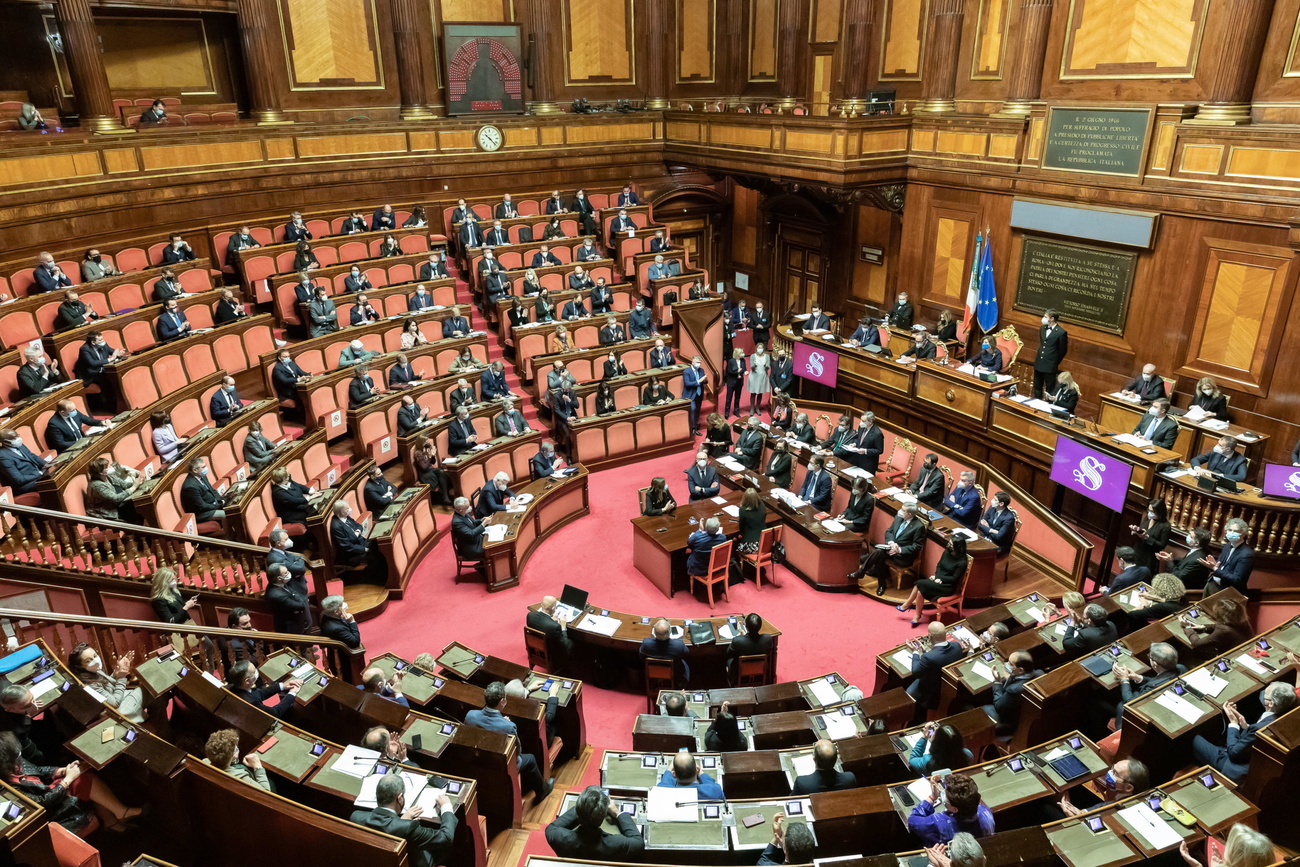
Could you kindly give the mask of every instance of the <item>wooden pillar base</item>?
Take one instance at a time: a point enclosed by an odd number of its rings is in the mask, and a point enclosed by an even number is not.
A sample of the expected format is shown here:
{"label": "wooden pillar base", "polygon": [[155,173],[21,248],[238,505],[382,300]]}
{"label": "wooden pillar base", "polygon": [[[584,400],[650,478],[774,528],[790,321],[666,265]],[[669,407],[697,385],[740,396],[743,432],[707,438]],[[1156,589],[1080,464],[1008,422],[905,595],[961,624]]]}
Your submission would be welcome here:
{"label": "wooden pillar base", "polygon": [[80,123],[82,127],[97,135],[123,135],[134,134],[138,130],[130,127],[124,127],[118,119],[113,117],[104,116],[100,117],[81,118]]}
{"label": "wooden pillar base", "polygon": [[659,97],[647,99],[644,104],[646,109],[662,111],[670,108],[669,100],[665,98]]}
{"label": "wooden pillar base", "polygon": [[913,108],[913,113],[952,113],[956,112],[955,100],[951,99],[937,98],[930,98],[918,102]]}
{"label": "wooden pillar base", "polygon": [[858,98],[847,98],[840,101],[835,110],[843,117],[856,117],[865,113],[867,104],[865,99]]}
{"label": "wooden pillar base", "polygon": [[1236,104],[1203,104],[1199,106],[1197,113],[1194,117],[1182,121],[1183,124],[1200,125],[1226,126],[1249,125],[1251,121],[1251,105],[1246,102]]}
{"label": "wooden pillar base", "polygon": [[561,113],[557,102],[551,101],[537,101],[527,103],[528,112],[533,115],[551,115]]}
{"label": "wooden pillar base", "polygon": [[273,109],[255,110],[251,112],[251,116],[259,126],[280,125],[290,125],[295,122],[285,117],[280,108]]}
{"label": "wooden pillar base", "polygon": [[403,120],[410,120],[433,119],[435,115],[428,106],[420,105],[413,106],[402,106],[400,115]]}
{"label": "wooden pillar base", "polygon": [[991,116],[1001,118],[1024,118],[1030,116],[1032,109],[1032,102],[1025,100],[1008,100]]}

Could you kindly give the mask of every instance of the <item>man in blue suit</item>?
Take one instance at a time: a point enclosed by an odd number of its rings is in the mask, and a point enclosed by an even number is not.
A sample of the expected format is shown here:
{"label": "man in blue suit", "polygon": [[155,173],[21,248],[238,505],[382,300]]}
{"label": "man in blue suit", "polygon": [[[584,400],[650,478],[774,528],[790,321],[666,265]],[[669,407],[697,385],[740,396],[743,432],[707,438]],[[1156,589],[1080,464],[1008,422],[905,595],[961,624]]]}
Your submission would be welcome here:
{"label": "man in blue suit", "polygon": [[243,407],[243,403],[237,395],[234,377],[228,375],[223,378],[221,388],[214,392],[210,400],[210,415],[218,427],[223,427],[229,423],[237,412]]}
{"label": "man in blue suit", "polygon": [[17,431],[10,429],[0,433],[0,480],[10,487],[15,495],[29,493],[36,489],[38,481],[46,475],[48,466],[47,462],[28,448],[22,441]]}
{"label": "man in blue suit", "polygon": [[1245,592],[1253,567],[1253,550],[1246,543],[1246,538],[1250,531],[1250,527],[1242,518],[1231,518],[1225,524],[1224,543],[1219,557],[1207,556],[1199,562],[1211,569],[1211,574],[1205,585],[1205,596],[1231,586],[1241,592]]}
{"label": "man in blue suit", "polygon": [[531,460],[531,470],[534,479],[547,478],[564,467],[564,461],[555,454],[555,443],[549,440],[544,440],[541,444],[539,452]]}
{"label": "man in blue suit", "polygon": [[1217,476],[1237,482],[1244,481],[1247,473],[1247,459],[1237,452],[1237,439],[1232,436],[1223,436],[1212,451],[1193,458],[1190,467],[1200,475]]}
{"label": "man in blue suit", "polygon": [[858,346],[864,347],[873,345],[878,346],[882,345],[878,328],[870,318],[863,317],[860,321],[858,326],[851,336],[850,341]]}
{"label": "man in blue suit", "polygon": [[511,392],[504,374],[504,363],[497,359],[480,375],[480,392],[484,400],[491,400],[510,396]]}
{"label": "man in blue suit", "polygon": [[1015,517],[1009,508],[1011,500],[1010,495],[1004,491],[998,491],[993,495],[992,504],[981,519],[977,531],[997,546],[999,557],[1009,554],[1015,538]]}
{"label": "man in blue suit", "polygon": [[70,279],[55,261],[53,255],[47,252],[42,252],[39,257],[39,265],[34,269],[33,276],[37,284],[39,293],[46,293],[69,287],[73,285]]}
{"label": "man in blue suit", "polygon": [[685,471],[687,479],[689,496],[691,501],[706,499],[717,496],[720,488],[716,470],[708,464],[707,456],[699,455],[692,466]]}
{"label": "man in blue suit", "polygon": [[491,481],[482,488],[475,512],[478,517],[485,518],[497,512],[506,511],[509,501],[516,495],[508,487],[510,479],[505,472],[498,472]]}
{"label": "man in blue suit", "polygon": [[697,790],[697,796],[700,801],[724,801],[725,797],[722,788],[712,776],[701,771],[697,762],[688,750],[681,750],[674,756],[672,768],[664,773],[656,787],[681,788],[693,788]]}
{"label": "man in blue suit", "polygon": [[164,305],[164,310],[157,321],[157,332],[160,342],[166,343],[180,338],[189,334],[192,327],[183,311],[179,310],[177,299],[168,299]]}
{"label": "man in blue suit", "polygon": [[1136,552],[1131,546],[1122,546],[1116,550],[1115,555],[1121,569],[1109,583],[1109,586],[1104,586],[1100,588],[1103,595],[1119,594],[1130,588],[1151,580],[1152,576],[1149,567],[1136,564],[1137,556]]}
{"label": "man in blue suit", "polygon": [[1233,701],[1223,704],[1223,711],[1228,721],[1225,746],[1217,747],[1201,735],[1195,736],[1192,746],[1196,764],[1212,766],[1235,783],[1241,783],[1247,772],[1253,745],[1260,729],[1296,707],[1297,699],[1294,687],[1279,681],[1266,686],[1261,695],[1262,713],[1254,725],[1248,725]]}
{"label": "man in blue suit", "polygon": [[693,435],[699,435],[698,424],[698,417],[703,394],[709,375],[703,370],[701,357],[697,355],[693,357],[691,366],[683,372],[683,391],[682,396],[690,401],[689,417],[690,425]]}
{"label": "man in blue suit", "polygon": [[959,641],[949,639],[946,626],[937,620],[931,622],[928,627],[929,648],[919,639],[909,640],[908,645],[911,650],[911,670],[914,679],[905,691],[916,701],[918,714],[923,715],[924,711],[937,707],[940,694],[942,669],[965,655],[965,650]]}
{"label": "man in blue suit", "polygon": [[[468,711],[465,717],[465,725],[516,736],[518,732],[516,724],[503,714],[506,703],[506,692],[504,684],[500,682],[493,682],[484,689],[484,708]],[[522,790],[532,790],[535,794],[535,802],[539,802],[551,793],[553,780],[544,780],[537,760],[533,755],[521,752],[517,760]]]}
{"label": "man in blue suit", "polygon": [[682,639],[672,638],[670,625],[667,620],[662,618],[653,623],[651,635],[644,639],[639,649],[639,655],[643,658],[650,657],[664,659],[672,659],[680,662],[686,682],[689,682],[690,670],[684,658],[689,654],[689,648]]}
{"label": "man in blue suit", "polygon": [[58,402],[57,410],[48,423],[45,433],[46,446],[60,454],[75,445],[84,435],[83,428],[87,426],[94,427],[97,423],[96,419],[79,411],[75,403],[69,399]]}
{"label": "man in blue suit", "polygon": [[975,486],[975,474],[970,471],[963,471],[960,475],[959,480],[944,500],[942,508],[953,519],[969,529],[974,529],[979,520],[981,503],[979,493]]}
{"label": "man in blue suit", "polygon": [[434,305],[433,299],[423,284],[419,284],[415,293],[408,297],[408,310],[417,312],[422,310],[431,309]]}
{"label": "man in blue suit", "polygon": [[460,308],[455,308],[452,315],[443,320],[442,329],[442,337],[447,338],[461,337],[470,333],[471,328],[468,320],[465,316],[461,315]]}
{"label": "man in blue suit", "polygon": [[824,458],[820,455],[811,457],[809,467],[799,494],[800,498],[812,504],[815,509],[820,512],[829,512],[831,508],[834,488],[830,474],[824,470]]}

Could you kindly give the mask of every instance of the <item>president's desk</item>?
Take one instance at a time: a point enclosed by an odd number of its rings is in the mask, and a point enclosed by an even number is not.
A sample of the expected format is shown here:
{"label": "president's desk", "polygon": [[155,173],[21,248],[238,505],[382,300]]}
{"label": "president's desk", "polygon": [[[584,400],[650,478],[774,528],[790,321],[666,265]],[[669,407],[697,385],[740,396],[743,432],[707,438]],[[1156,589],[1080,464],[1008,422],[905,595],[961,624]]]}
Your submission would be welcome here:
{"label": "president's desk", "polygon": [[[651,635],[651,625],[659,619],[659,615],[641,616],[599,608],[589,603],[582,617],[569,624],[568,635],[574,645],[571,663],[583,680],[599,684],[614,682],[613,687],[638,692],[644,691],[644,664],[639,652],[643,640]],[[684,621],[680,619],[666,618],[676,631],[684,630],[682,637],[690,650],[685,659],[691,673],[690,684],[694,690],[728,686],[726,663],[730,641],[722,638],[719,630],[730,618],[726,615]],[[694,644],[684,623],[712,623],[715,638],[713,642],[701,645]],[[610,635],[583,626],[590,613],[618,621],[617,628]],[[761,634],[773,636],[769,670],[775,673],[780,632],[765,617]],[[539,603],[530,606],[530,610],[537,610]]]}

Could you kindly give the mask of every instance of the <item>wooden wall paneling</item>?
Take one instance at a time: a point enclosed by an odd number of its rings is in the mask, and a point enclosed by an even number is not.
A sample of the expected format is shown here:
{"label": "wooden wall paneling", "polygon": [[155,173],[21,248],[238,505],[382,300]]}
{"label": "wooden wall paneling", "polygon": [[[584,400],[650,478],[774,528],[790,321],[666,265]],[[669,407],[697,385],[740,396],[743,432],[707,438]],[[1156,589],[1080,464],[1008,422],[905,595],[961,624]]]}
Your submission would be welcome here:
{"label": "wooden wall paneling", "polygon": [[758,238],[762,219],[759,207],[760,195],[758,191],[737,184],[733,186],[731,228],[731,258],[733,266],[742,270],[755,271],[759,264]]}
{"label": "wooden wall paneling", "polygon": [[885,0],[881,3],[884,19],[881,29],[881,43],[879,81],[884,82],[919,81],[921,77],[921,65],[929,12],[929,0]]}
{"label": "wooden wall paneling", "polygon": [[382,61],[376,0],[278,0],[285,52],[291,74],[291,90],[318,89],[342,90],[379,89],[384,88],[384,66]]}
{"label": "wooden wall paneling", "polygon": [[715,57],[718,14],[716,0],[676,0],[676,32],[677,56],[675,80],[677,84],[690,84],[711,83],[715,82]]}
{"label": "wooden wall paneling", "polygon": [[925,298],[939,304],[963,306],[969,281],[970,263],[977,228],[978,214],[946,208],[932,207],[930,215],[930,231],[932,254],[932,265],[926,285]]}
{"label": "wooden wall paneling", "polygon": [[1007,56],[1011,10],[1014,0],[979,0],[976,12],[969,76],[971,80],[999,80],[1003,77]]}
{"label": "wooden wall paneling", "polygon": [[1291,300],[1294,253],[1286,248],[1205,238],[1208,253],[1197,304],[1196,324],[1190,336],[1188,354],[1179,373],[1188,376],[1213,376],[1220,381],[1256,394],[1267,395],[1272,375],[1272,366],[1268,363],[1281,339]]}
{"label": "wooden wall paneling", "polygon": [[511,0],[431,0],[439,9],[438,17],[443,21],[454,22],[492,22],[503,23],[511,21],[512,4]]}
{"label": "wooden wall paneling", "polygon": [[[59,83],[60,77],[55,65],[56,58],[47,38],[47,28],[55,30],[53,15],[34,5],[6,3],[0,5],[0,27],[6,35],[5,62],[0,64],[0,90],[27,91],[39,105],[47,108],[58,106],[63,95]],[[66,67],[62,74],[66,83]]]}
{"label": "wooden wall paneling", "polygon": [[[901,224],[897,216],[887,211],[868,205],[858,205],[854,208],[855,244],[851,249],[851,282],[850,293],[845,305],[856,316],[867,310],[883,312],[887,304],[890,272],[897,269],[896,230]],[[882,262],[876,263],[863,261],[859,252],[864,245],[883,250]],[[846,314],[852,323],[852,316],[846,310]]]}
{"label": "wooden wall paneling", "polygon": [[1061,78],[1190,78],[1194,76],[1202,39],[1208,0],[1163,0],[1144,2],[1129,0],[1071,0],[1061,70]]}
{"label": "wooden wall paneling", "polygon": [[838,42],[842,36],[840,32],[844,0],[812,0],[810,7],[809,38],[810,43],[817,44],[833,44]]}
{"label": "wooden wall paneling", "polygon": [[198,17],[100,16],[95,23],[101,42],[103,59],[110,86],[115,92],[138,90],[168,91],[179,90],[185,93],[214,97],[218,94],[212,50],[203,20]]}
{"label": "wooden wall paneling", "polygon": [[1252,114],[1254,122],[1285,123],[1300,123],[1300,0],[1276,0],[1254,88]]}
{"label": "wooden wall paneling", "polygon": [[772,82],[776,81],[778,30],[778,0],[750,0],[749,82]]}
{"label": "wooden wall paneling", "polygon": [[562,0],[563,30],[566,39],[565,62],[565,81],[568,86],[636,84],[635,66],[634,9],[632,0]]}
{"label": "wooden wall paneling", "polygon": [[834,46],[818,46],[813,52],[811,58],[811,114],[819,116],[829,116],[834,85]]}

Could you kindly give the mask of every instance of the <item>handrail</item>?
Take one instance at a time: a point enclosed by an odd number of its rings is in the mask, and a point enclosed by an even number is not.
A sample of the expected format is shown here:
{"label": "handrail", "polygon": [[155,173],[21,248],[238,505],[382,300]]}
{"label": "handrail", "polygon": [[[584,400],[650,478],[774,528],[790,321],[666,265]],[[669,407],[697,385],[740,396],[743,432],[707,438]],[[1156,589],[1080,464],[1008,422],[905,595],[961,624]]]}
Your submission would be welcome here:
{"label": "handrail", "polygon": [[[183,646],[191,648],[196,660],[207,656],[207,669],[225,673],[225,648],[234,641],[254,641],[263,658],[280,649],[287,649],[308,659],[314,658],[318,647],[324,657],[321,667],[350,683],[359,683],[365,660],[365,647],[354,650],[338,641],[317,636],[299,636],[279,633],[182,624],[168,624],[83,615],[72,615],[22,609],[0,608],[0,619],[9,623],[19,644],[40,639],[61,660],[79,643],[84,642],[98,648],[106,660],[112,661],[132,650],[141,662],[157,649],[178,639]],[[158,640],[149,643],[149,635]]]}

